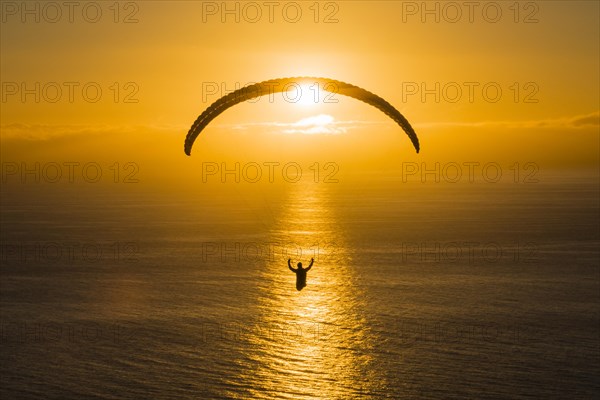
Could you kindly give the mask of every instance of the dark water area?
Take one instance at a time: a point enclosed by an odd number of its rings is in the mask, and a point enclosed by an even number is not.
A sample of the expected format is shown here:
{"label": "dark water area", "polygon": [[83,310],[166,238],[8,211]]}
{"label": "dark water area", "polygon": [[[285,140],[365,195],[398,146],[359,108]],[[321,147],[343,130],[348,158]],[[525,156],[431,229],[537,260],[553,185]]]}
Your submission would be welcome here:
{"label": "dark water area", "polygon": [[[600,260],[599,194],[597,180],[555,179],[535,184],[423,184],[372,179],[357,185],[300,183],[273,190],[251,186],[217,186],[170,195],[153,195],[151,190],[108,191],[98,186],[84,192],[79,188],[3,187],[1,198],[1,382],[3,398],[305,399],[592,398],[599,392]],[[287,269],[287,258],[294,263],[316,259],[303,291],[296,291],[294,274]]]}

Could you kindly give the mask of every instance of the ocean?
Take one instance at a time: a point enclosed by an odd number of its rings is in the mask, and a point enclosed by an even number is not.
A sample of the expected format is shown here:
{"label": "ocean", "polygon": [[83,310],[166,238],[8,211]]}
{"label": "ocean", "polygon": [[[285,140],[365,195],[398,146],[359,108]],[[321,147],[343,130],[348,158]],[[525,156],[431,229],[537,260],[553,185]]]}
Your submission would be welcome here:
{"label": "ocean", "polygon": [[[1,196],[1,398],[10,399],[452,399],[595,398],[600,391],[600,210],[598,178],[559,174],[534,183],[512,182],[405,182],[393,176],[364,176],[360,184],[303,181],[281,185],[215,184],[193,189],[158,189],[139,185],[4,185]],[[286,261],[307,264],[314,258],[305,289],[298,291]]]}

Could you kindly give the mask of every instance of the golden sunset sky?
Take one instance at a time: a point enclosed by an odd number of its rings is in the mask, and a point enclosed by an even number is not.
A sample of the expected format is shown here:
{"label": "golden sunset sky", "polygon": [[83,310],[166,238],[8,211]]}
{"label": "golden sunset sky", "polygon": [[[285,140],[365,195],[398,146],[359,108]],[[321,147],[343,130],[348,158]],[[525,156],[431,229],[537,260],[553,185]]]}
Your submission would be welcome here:
{"label": "golden sunset sky", "polygon": [[[443,161],[537,162],[541,168],[597,168],[599,160],[599,3],[594,1],[474,2],[470,7],[461,2],[348,1],[332,2],[227,2],[175,1],[105,2],[83,2],[71,9],[59,3],[27,2],[2,2],[1,49],[2,102],[1,107],[1,157],[9,162],[114,160],[138,162],[149,177],[194,174],[203,161],[291,159],[311,156],[314,160],[398,168],[401,161],[430,162]],[[378,110],[345,96],[335,104],[292,104],[281,96],[238,105],[218,117],[198,138],[191,159],[183,154],[183,140],[191,124],[206,107],[229,91],[253,82],[291,76],[327,77],[351,83],[380,95],[405,115],[419,134],[422,151],[417,155],[400,128]],[[284,133],[298,126],[298,121],[318,115],[326,134]]]}

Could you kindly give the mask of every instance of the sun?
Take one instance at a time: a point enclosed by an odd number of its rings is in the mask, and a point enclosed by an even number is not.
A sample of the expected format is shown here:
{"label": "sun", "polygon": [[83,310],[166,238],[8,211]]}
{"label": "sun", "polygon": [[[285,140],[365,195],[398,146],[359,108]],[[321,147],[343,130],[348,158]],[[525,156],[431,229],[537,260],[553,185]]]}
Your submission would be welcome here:
{"label": "sun", "polygon": [[289,93],[289,97],[290,101],[304,108],[316,106],[320,101],[320,88],[318,83],[302,83],[294,85],[296,86]]}

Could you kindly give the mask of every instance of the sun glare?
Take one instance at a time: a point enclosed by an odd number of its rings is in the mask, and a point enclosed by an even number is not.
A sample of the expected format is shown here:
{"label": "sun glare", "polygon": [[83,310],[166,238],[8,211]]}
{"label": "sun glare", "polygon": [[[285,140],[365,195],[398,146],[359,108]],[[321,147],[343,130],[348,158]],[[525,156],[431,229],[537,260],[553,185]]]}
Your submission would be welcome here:
{"label": "sun glare", "polygon": [[[321,95],[320,88],[318,84],[314,84],[302,83],[297,86],[296,90],[291,90],[290,95],[291,99],[296,104],[303,107],[307,107],[314,106],[318,104],[320,100],[319,96]],[[294,96],[293,99],[291,96]]]}
{"label": "sun glare", "polygon": [[325,114],[320,114],[313,116],[307,117],[289,125],[291,128],[283,130],[283,132],[293,134],[293,133],[312,134],[332,134],[345,133],[345,129],[337,126],[333,116]]}

